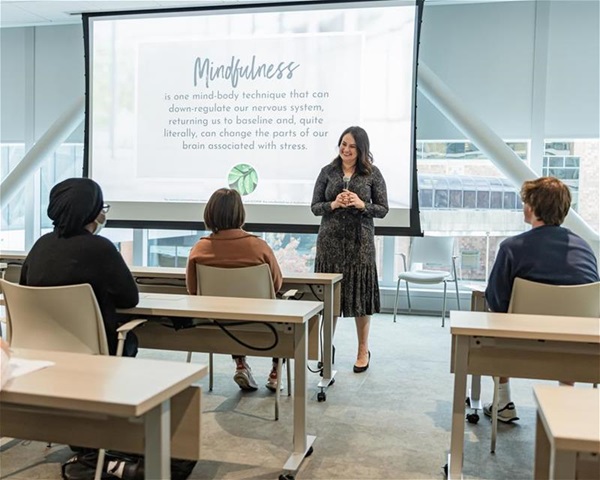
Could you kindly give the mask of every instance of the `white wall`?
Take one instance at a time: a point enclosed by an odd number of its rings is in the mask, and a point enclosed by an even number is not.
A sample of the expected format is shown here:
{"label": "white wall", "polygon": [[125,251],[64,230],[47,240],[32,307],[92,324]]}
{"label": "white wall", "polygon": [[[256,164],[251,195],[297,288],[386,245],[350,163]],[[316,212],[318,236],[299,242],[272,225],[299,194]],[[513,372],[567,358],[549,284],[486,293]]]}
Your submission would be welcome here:
{"label": "white wall", "polygon": [[[53,123],[57,116],[72,105],[85,91],[84,55],[83,40],[83,29],[81,25],[73,25],[58,27],[39,27],[35,29],[35,65],[36,71],[35,80],[35,96],[36,102],[35,131],[36,137],[44,133],[49,126]],[[83,140],[83,127],[74,137],[78,140]]]}
{"label": "white wall", "polygon": [[550,12],[550,31],[545,134],[547,138],[558,138],[569,137],[569,130],[573,133],[573,137],[580,136],[584,138],[598,138],[600,129],[600,4],[598,0],[589,0],[576,2],[554,0]]}
{"label": "white wall", "polygon": [[[531,86],[532,80],[534,6],[533,2],[511,2],[509,3],[471,4],[425,7],[422,30],[420,59],[464,101],[467,108],[475,113],[502,138],[528,138],[530,130]],[[418,113],[418,137],[428,139],[465,138],[421,95]]]}
{"label": "white wall", "polygon": [[[14,142],[25,141],[27,131],[36,139],[42,135],[60,114],[70,107],[77,98],[84,94],[85,84],[83,49],[83,31],[81,25],[54,26],[0,29],[1,59],[1,128],[0,133],[2,142]],[[71,136],[72,140],[83,141],[82,127]]]}
{"label": "white wall", "polygon": [[[504,139],[525,139],[531,136],[533,63],[536,13],[534,1],[436,6],[424,6],[420,60],[436,73],[465,103],[468,108],[476,114]],[[548,47],[548,69],[546,97],[545,138],[598,138],[600,129],[599,118],[599,2],[584,0],[551,1],[550,8]],[[465,138],[419,93],[418,102],[418,137],[422,139]]]}
{"label": "white wall", "polygon": [[[428,65],[479,116],[503,138],[520,139],[529,138],[531,130],[531,116],[535,15],[536,10],[534,1],[470,4],[425,6],[421,39],[421,61]],[[1,57],[1,142],[23,141],[28,128],[37,139],[58,115],[85,91],[82,25],[67,25],[30,28],[0,29]],[[550,13],[545,137],[597,138],[599,134],[599,7],[597,1],[578,0],[552,1]],[[419,93],[418,98],[418,138],[425,139],[465,138]],[[84,130],[80,129],[71,138],[82,142]],[[35,106],[35,111],[26,113],[28,102]],[[34,72],[35,83],[30,81],[28,72]]]}
{"label": "white wall", "polygon": [[24,141],[25,121],[26,75],[25,71],[26,59],[26,39],[27,29],[0,29],[0,104],[1,108],[0,115],[0,140],[5,143],[16,141]]}

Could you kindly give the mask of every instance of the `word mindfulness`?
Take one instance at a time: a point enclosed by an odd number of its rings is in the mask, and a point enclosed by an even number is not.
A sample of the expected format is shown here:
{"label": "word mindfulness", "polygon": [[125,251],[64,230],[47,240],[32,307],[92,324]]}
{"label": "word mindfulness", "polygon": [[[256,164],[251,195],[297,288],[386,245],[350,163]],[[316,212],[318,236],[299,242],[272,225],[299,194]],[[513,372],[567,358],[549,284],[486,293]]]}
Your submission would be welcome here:
{"label": "word mindfulness", "polygon": [[240,79],[250,80],[254,80],[258,78],[273,79],[293,79],[294,71],[301,66],[293,61],[288,62],[282,61],[277,64],[273,63],[259,63],[254,54],[250,63],[243,63],[243,61],[235,56],[231,56],[231,61],[227,64],[217,64],[208,58],[197,57],[194,66],[194,87],[203,82],[208,89],[211,82],[219,79],[228,80],[235,89],[238,85]]}

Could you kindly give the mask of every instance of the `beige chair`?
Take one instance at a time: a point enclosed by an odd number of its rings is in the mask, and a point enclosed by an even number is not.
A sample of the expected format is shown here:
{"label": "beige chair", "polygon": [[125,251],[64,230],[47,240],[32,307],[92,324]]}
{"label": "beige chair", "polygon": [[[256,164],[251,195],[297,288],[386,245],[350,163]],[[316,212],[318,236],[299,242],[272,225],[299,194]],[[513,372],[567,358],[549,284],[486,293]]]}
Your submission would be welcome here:
{"label": "beige chair", "polygon": [[[213,267],[199,264],[196,266],[197,278],[197,295],[251,298],[275,299],[276,297],[269,266],[265,264],[250,267],[226,268]],[[279,408],[282,360],[278,359],[275,410],[275,420],[279,419]],[[213,356],[212,352],[209,356],[209,389],[212,390],[213,384]],[[290,359],[287,363],[287,379],[288,397],[291,393],[291,374]],[[296,291],[292,290],[283,295],[285,299],[292,296]],[[188,362],[191,361],[192,352],[188,352]]]}
{"label": "beige chair", "polygon": [[[2,272],[1,278],[7,281],[14,283],[19,283],[20,279],[21,269],[22,265],[19,263],[12,263],[8,262],[5,268]],[[5,329],[6,320],[3,309],[0,305],[0,322],[3,324],[1,328]],[[2,291],[0,287],[0,294]],[[2,335],[0,331],[0,336]],[[3,297],[2,300],[3,303]]]}
{"label": "beige chair", "polygon": [[[109,355],[109,350],[102,315],[92,288],[89,284],[49,287],[32,287],[20,285],[0,279],[0,286],[4,294],[7,324],[7,339],[11,347],[70,352],[97,355]],[[126,334],[147,320],[139,319],[130,321],[117,329],[118,335],[117,356],[122,356]],[[104,457],[104,450],[100,448],[95,480],[100,480]]]}
{"label": "beige chair", "polygon": [[[544,284],[527,280],[518,277],[514,279],[508,313],[569,316],[578,317],[600,317],[600,282],[580,285],[571,285],[567,286]],[[494,377],[494,389],[492,415],[492,428],[491,451],[495,451],[497,432],[497,418],[499,377]]]}
{"label": "beige chair", "polygon": [[[447,283],[454,283],[455,287],[458,311],[460,308],[460,303],[456,264],[456,257],[453,252],[454,248],[454,237],[431,237],[412,237],[408,257],[408,266],[406,255],[401,254],[403,262],[404,271],[398,275],[394,309],[393,321],[396,322],[400,287],[402,280],[406,285],[408,311],[411,312],[411,305],[409,283],[428,285],[444,283],[442,315],[442,328],[445,324]],[[433,266],[435,269],[424,269],[423,266]]]}
{"label": "beige chair", "polygon": [[4,270],[2,278],[7,281],[14,283],[19,283],[21,273],[21,269],[22,265],[15,263],[8,263],[6,269]]}

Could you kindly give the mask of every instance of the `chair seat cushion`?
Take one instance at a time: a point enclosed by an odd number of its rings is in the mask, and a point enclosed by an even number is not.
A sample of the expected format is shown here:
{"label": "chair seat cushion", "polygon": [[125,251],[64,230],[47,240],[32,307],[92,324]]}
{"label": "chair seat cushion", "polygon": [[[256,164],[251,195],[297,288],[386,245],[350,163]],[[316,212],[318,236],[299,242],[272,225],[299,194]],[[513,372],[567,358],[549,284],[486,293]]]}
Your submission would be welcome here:
{"label": "chair seat cushion", "polygon": [[403,272],[398,275],[398,279],[413,283],[428,284],[433,284],[440,283],[445,280],[451,276],[449,272],[440,271],[436,270],[417,270],[413,271]]}

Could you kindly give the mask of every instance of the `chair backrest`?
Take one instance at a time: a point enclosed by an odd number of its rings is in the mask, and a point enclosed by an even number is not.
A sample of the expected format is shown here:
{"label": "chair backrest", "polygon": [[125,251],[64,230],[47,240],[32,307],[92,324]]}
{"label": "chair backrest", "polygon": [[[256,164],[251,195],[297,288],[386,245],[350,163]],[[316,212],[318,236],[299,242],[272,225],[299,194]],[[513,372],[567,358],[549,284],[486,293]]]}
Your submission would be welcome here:
{"label": "chair backrest", "polygon": [[518,277],[514,280],[508,312],[515,313],[549,315],[559,315],[581,317],[600,317],[600,282],[578,285],[550,285],[526,280]]}
{"label": "chair backrest", "polygon": [[19,283],[20,279],[22,265],[14,263],[8,263],[7,268],[4,270],[2,278],[7,281],[14,283]]}
{"label": "chair backrest", "polygon": [[86,284],[52,287],[31,287],[0,280],[0,284],[4,295],[7,321],[7,337],[11,347],[109,355],[109,350],[102,315],[94,293],[90,285]]}
{"label": "chair backrest", "polygon": [[135,278],[139,292],[154,293],[184,294],[183,295],[188,294],[184,279],[152,278]]}
{"label": "chair backrest", "polygon": [[431,265],[435,267],[453,267],[454,237],[442,237],[426,236],[424,237],[412,237],[411,242],[409,256],[409,270],[412,270],[414,264]]}
{"label": "chair backrest", "polygon": [[217,296],[251,298],[259,298],[272,299],[276,298],[270,269],[268,264],[264,264],[248,267],[226,268],[214,267],[196,264],[197,278],[197,295]]}

